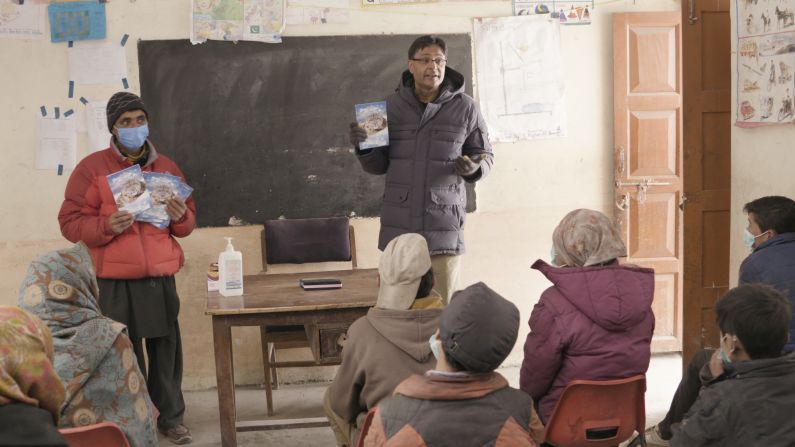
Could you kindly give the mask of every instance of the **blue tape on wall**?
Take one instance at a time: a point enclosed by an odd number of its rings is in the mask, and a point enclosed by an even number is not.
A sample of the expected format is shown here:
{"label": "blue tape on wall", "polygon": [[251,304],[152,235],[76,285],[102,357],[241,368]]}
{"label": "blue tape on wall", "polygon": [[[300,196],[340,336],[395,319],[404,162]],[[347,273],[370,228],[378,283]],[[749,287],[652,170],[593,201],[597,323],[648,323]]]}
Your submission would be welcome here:
{"label": "blue tape on wall", "polygon": [[63,165],[61,164],[59,164],[57,170],[57,175],[61,176],[63,173]]}
{"label": "blue tape on wall", "polygon": [[63,116],[66,118],[67,117],[68,117],[74,113],[73,109],[69,109],[69,110],[65,112]]}
{"label": "blue tape on wall", "polygon": [[68,96],[69,98],[73,98],[74,90],[74,81],[70,80],[69,83]]}
{"label": "blue tape on wall", "polygon": [[124,34],[124,35],[120,42],[121,46],[125,46],[129,37],[129,35],[128,34]]}
{"label": "blue tape on wall", "polygon": [[46,108],[45,106],[41,106],[40,109],[41,115],[44,117],[48,116],[47,115]]}
{"label": "blue tape on wall", "polygon": [[80,101],[83,105],[87,105],[88,101],[86,98],[82,97],[80,97]]}
{"label": "blue tape on wall", "polygon": [[60,109],[59,107],[55,107],[54,110],[55,119],[59,119],[60,117]]}
{"label": "blue tape on wall", "polygon": [[129,88],[129,86],[127,78],[123,78],[122,81],[125,90]]}

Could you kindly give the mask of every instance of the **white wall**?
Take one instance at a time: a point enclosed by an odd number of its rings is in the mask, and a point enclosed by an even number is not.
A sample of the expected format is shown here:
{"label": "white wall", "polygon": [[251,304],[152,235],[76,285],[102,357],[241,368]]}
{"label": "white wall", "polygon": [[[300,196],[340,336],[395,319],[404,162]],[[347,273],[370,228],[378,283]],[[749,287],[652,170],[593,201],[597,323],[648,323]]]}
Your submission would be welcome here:
{"label": "white wall", "polygon": [[[730,284],[736,287],[739,275],[739,267],[743,259],[750,253],[743,243],[743,231],[747,224],[747,219],[742,210],[745,204],[762,196],[781,195],[795,199],[795,126],[789,124],[750,128],[732,127],[731,136],[732,153],[731,168],[731,221]],[[732,120],[736,120],[736,109],[737,75],[736,64],[737,48],[736,3],[731,4],[732,26]]]}
{"label": "white wall", "polygon": [[[616,0],[596,4],[591,26],[564,27],[561,31],[566,70],[566,91],[569,135],[563,138],[495,145],[495,167],[490,176],[478,185],[479,210],[468,218],[466,234],[468,251],[463,260],[463,286],[482,280],[517,304],[522,313],[521,337],[507,363],[518,365],[531,309],[548,283],[529,267],[536,258],[548,258],[553,228],[570,209],[586,207],[612,214],[612,13],[627,11],[679,10],[679,0]],[[35,116],[40,106],[82,109],[79,101],[67,99],[68,70],[65,44],[36,41],[0,40],[0,56],[4,66],[0,73],[0,131],[3,136],[0,181],[8,193],[0,196],[0,209],[4,210],[0,233],[0,304],[13,304],[26,267],[35,255],[67,244],[60,235],[56,218],[69,172],[60,177],[51,171],[35,171]],[[214,385],[209,317],[204,316],[204,272],[207,264],[223,246],[219,237],[227,233],[241,238],[237,246],[243,249],[248,273],[261,269],[257,228],[247,228],[199,230],[183,242],[188,262],[177,278],[183,304],[180,319],[186,353],[185,386],[196,388]],[[471,33],[472,18],[511,15],[511,3],[506,1],[448,2],[434,4],[370,7],[364,9],[351,0],[351,24],[290,27],[285,35]],[[131,92],[139,92],[136,40],[185,39],[189,33],[189,0],[115,0],[107,4],[109,41],[118,42],[124,33],[131,35],[126,48]],[[253,333],[245,329],[235,332],[236,374],[240,383],[261,381],[259,346],[251,342]],[[378,225],[376,219],[355,220],[359,258],[363,267],[377,266],[378,252],[375,247]],[[100,101],[118,90],[119,86],[101,86],[93,88],[80,87],[77,96]],[[294,372],[292,378],[328,377],[328,371],[311,373]],[[81,134],[79,156],[85,155]],[[735,183],[744,176],[739,171]]]}

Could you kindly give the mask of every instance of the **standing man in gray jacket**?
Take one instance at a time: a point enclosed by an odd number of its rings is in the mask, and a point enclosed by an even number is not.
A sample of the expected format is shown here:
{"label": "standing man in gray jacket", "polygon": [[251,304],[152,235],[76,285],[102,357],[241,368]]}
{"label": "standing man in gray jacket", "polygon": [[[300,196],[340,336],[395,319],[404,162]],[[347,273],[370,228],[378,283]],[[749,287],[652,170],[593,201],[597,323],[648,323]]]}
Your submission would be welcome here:
{"label": "standing man in gray jacket", "polygon": [[460,255],[464,253],[463,231],[465,219],[466,191],[464,182],[474,182],[486,176],[493,165],[492,147],[488,141],[486,124],[474,100],[464,92],[464,76],[447,66],[446,45],[442,38],[426,35],[416,39],[408,50],[408,69],[404,71],[396,92],[386,98],[390,145],[361,151],[358,144],[367,138],[366,131],[353,122],[350,128],[350,139],[356,150],[357,157],[366,172],[377,175],[386,174],[378,249],[383,250],[389,242],[398,235],[411,232],[418,233],[426,238],[431,255],[437,290],[446,304],[456,287],[460,268]]}

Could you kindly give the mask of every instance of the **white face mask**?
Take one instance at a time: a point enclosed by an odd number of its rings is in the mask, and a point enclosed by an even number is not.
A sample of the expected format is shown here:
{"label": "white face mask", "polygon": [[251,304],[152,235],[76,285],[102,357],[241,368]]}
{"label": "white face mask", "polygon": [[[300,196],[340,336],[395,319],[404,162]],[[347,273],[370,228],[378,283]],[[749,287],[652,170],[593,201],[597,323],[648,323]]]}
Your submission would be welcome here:
{"label": "white face mask", "polygon": [[429,339],[429,344],[432,352],[435,358],[438,360],[440,356],[440,344],[436,336],[436,333],[433,333]]}

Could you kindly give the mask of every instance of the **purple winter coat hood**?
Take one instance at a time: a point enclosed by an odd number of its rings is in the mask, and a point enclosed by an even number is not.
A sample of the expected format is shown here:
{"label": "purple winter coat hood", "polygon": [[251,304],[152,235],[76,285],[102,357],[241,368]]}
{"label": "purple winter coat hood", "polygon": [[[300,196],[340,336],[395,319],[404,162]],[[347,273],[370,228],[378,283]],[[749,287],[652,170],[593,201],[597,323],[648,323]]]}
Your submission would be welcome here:
{"label": "purple winter coat hood", "polygon": [[520,374],[520,387],[539,403],[539,413],[543,421],[547,422],[563,390],[572,380],[607,380],[629,377],[646,372],[650,358],[650,345],[654,327],[654,316],[651,308],[654,292],[654,271],[650,269],[616,263],[600,266],[556,268],[542,261],[538,261],[532,265],[554,283],[546,289],[533,309],[529,323],[531,331],[525,341],[523,362]]}
{"label": "purple winter coat hood", "polygon": [[531,266],[546,276],[569,302],[599,326],[611,332],[623,332],[635,327],[647,316],[653,299],[654,283],[653,270],[629,265],[612,264],[599,267],[572,267],[560,268],[554,267],[541,260],[538,260]]}

